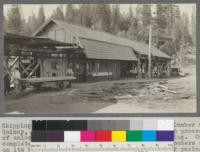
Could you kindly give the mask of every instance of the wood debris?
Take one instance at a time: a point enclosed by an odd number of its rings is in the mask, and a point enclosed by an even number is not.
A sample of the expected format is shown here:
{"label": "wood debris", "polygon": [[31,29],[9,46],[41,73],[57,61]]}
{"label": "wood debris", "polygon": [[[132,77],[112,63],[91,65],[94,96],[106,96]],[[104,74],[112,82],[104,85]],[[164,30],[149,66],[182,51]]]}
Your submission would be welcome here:
{"label": "wood debris", "polygon": [[161,91],[165,91],[170,93],[177,94],[178,92],[172,90],[167,87],[167,86],[159,84],[155,84],[156,87],[160,88]]}

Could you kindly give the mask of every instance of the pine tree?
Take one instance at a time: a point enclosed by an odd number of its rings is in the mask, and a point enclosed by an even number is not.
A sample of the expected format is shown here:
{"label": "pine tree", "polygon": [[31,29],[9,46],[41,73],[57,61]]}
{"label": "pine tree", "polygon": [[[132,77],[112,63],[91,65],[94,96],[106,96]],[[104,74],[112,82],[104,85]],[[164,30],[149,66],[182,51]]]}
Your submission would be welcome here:
{"label": "pine tree", "polygon": [[176,22],[180,20],[180,13],[179,6],[172,4],[166,4],[165,7],[165,14],[166,14],[165,16],[167,25],[166,28],[166,33],[171,33],[173,28],[176,23]]}
{"label": "pine tree", "polygon": [[94,27],[95,29],[104,31],[108,32],[112,31],[110,30],[111,22],[111,13],[110,6],[107,4],[97,4],[94,6],[93,21]]}
{"label": "pine tree", "polygon": [[120,11],[119,4],[114,5],[112,8],[112,10],[111,21],[112,19],[111,24],[111,32],[115,34],[119,31],[120,26],[121,22],[121,15]]}
{"label": "pine tree", "polygon": [[121,23],[119,28],[120,30],[125,32],[126,35],[129,28],[131,25],[131,24],[130,20],[128,16],[123,15],[123,17],[121,19]]}
{"label": "pine tree", "polygon": [[24,27],[25,33],[26,35],[30,35],[34,33],[32,32],[36,32],[34,31],[36,30],[38,26],[37,19],[34,13],[32,12],[31,16],[29,16],[26,24],[25,25],[25,29]]}
{"label": "pine tree", "polygon": [[67,4],[66,8],[65,17],[65,21],[66,21],[70,23],[76,23],[77,21],[77,15],[78,17],[77,11],[74,5],[72,4]]}
{"label": "pine tree", "polygon": [[129,5],[129,9],[128,16],[131,21],[134,17],[133,10],[133,9],[131,5]]}
{"label": "pine tree", "polygon": [[128,34],[128,38],[134,40],[136,40],[138,36],[138,31],[140,31],[139,23],[139,19],[136,17],[134,17],[132,6],[130,4],[129,9],[128,17],[130,21],[130,26],[127,33]]}
{"label": "pine tree", "polygon": [[167,22],[168,16],[167,17],[168,11],[167,13],[167,8],[166,4],[157,4],[157,10],[156,15],[157,13],[157,20],[156,18],[157,22],[157,28],[160,29],[166,29],[168,25],[167,26]]}
{"label": "pine tree", "polygon": [[144,27],[148,26],[150,24],[151,18],[152,17],[151,14],[151,5],[149,4],[144,4],[143,6],[142,4],[142,9],[141,14],[142,20]]}
{"label": "pine tree", "polygon": [[8,9],[8,19],[7,30],[8,32],[17,33],[21,33],[23,29],[23,25],[21,16],[20,11],[20,9],[18,5],[12,5],[10,9],[9,11]]}
{"label": "pine tree", "polygon": [[139,4],[141,5],[137,5],[136,10],[136,14],[135,25],[137,28],[136,36],[137,40],[142,41],[146,43],[148,41],[149,27],[152,17],[151,12],[151,5],[149,4],[141,4],[143,5]]}
{"label": "pine tree", "polygon": [[43,6],[40,6],[37,19],[37,27],[39,27],[43,24],[45,23],[45,17],[44,10]]}
{"label": "pine tree", "polygon": [[79,13],[78,24],[82,25],[83,26],[91,28],[92,26],[92,8],[91,4],[83,4],[81,5],[80,5],[79,9]]}
{"label": "pine tree", "polygon": [[143,6],[141,4],[137,4],[136,9],[136,18],[139,20],[143,20],[141,19],[142,17],[142,10]]}
{"label": "pine tree", "polygon": [[193,11],[191,17],[191,32],[192,36],[193,44],[196,45],[196,11],[195,7],[193,7]]}
{"label": "pine tree", "polygon": [[181,17],[182,23],[182,39],[185,45],[186,48],[187,44],[190,45],[192,45],[192,38],[189,32],[189,18],[187,13],[183,12]]}
{"label": "pine tree", "polygon": [[51,17],[54,19],[62,21],[64,20],[64,16],[63,11],[61,6],[58,6],[56,9],[56,11],[55,9]]}

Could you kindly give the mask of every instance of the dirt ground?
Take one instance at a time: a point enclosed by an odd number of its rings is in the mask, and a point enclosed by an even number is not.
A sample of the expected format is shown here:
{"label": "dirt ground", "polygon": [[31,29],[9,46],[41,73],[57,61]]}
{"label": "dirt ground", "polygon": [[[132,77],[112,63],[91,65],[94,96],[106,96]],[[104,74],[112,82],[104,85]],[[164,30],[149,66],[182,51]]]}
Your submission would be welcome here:
{"label": "dirt ground", "polygon": [[167,80],[166,79],[152,80],[145,80],[133,79],[113,81],[109,81],[90,83],[77,83],[72,85],[72,88],[63,90],[64,91],[58,91],[54,89],[44,89],[39,91],[32,88],[28,89],[20,94],[17,99],[12,96],[6,97],[5,104],[7,113],[27,113],[31,114],[54,113],[60,114],[61,113],[192,113],[196,112],[196,66],[189,66],[183,70],[189,74],[184,77],[171,78]]}
{"label": "dirt ground", "polygon": [[[146,86],[139,90],[137,95],[135,96],[124,96],[124,100],[123,98],[118,99],[117,103],[102,109],[98,110],[97,113],[192,113],[196,112],[196,100],[197,102],[196,95],[196,68],[195,66],[191,66],[186,68],[185,67],[184,72],[190,74],[185,77],[173,78],[166,80],[161,80],[156,82],[150,83],[145,83]],[[165,86],[169,92],[162,89],[160,86]]]}

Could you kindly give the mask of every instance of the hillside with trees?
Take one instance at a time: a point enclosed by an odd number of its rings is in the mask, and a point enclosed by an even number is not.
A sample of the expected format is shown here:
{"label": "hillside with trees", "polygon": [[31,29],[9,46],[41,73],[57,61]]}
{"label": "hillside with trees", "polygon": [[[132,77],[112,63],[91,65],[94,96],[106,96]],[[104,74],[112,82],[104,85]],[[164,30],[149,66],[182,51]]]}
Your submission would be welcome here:
{"label": "hillside with trees", "polygon": [[[188,14],[180,11],[179,6],[170,4],[159,4],[155,6],[156,8],[154,12],[152,10],[152,5],[137,5],[135,12],[130,4],[129,8],[128,13],[122,13],[120,10],[120,5],[118,4],[113,5],[105,4],[94,4],[96,5],[84,4],[77,5],[71,4],[65,5],[59,5],[48,18],[45,16],[44,7],[45,6],[41,5],[37,14],[33,13],[29,16],[27,20],[24,20],[20,5],[12,5],[8,11],[7,16],[4,16],[4,21],[5,31],[15,33],[26,35],[30,35],[46,21],[50,18],[67,22],[87,27],[92,29],[106,32],[123,37],[148,43],[149,25],[152,24],[153,28],[152,32],[155,38],[153,45],[159,48],[164,52],[171,56],[175,54],[181,50],[181,47],[185,47],[192,46],[196,43],[195,33],[196,23],[196,16],[194,11],[192,15],[190,21]],[[172,41],[166,41],[166,43],[158,46],[158,41],[160,36],[169,37]],[[193,27],[192,33],[188,30],[190,26]]]}

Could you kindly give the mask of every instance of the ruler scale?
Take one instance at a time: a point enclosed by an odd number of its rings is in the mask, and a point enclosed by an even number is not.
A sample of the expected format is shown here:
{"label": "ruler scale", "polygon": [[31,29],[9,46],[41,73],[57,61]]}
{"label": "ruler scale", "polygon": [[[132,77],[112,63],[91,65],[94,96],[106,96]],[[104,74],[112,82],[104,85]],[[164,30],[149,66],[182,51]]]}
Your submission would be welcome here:
{"label": "ruler scale", "polygon": [[59,152],[66,152],[70,151],[74,152],[83,151],[104,152],[106,151],[110,152],[114,152],[118,151],[123,152],[130,152],[128,151],[137,152],[172,152],[174,151],[174,147],[173,143],[169,142],[165,142],[165,143],[128,143],[114,143],[116,144],[110,143],[91,143],[87,144],[83,143],[32,143],[31,146],[31,152],[52,152],[50,151]]}

